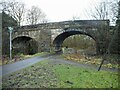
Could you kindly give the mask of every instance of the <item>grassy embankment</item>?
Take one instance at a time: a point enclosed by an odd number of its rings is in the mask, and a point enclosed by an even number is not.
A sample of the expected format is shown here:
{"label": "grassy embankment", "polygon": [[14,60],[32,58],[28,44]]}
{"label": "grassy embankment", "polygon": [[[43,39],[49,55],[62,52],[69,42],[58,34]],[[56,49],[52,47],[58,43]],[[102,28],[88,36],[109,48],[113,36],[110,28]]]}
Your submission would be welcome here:
{"label": "grassy embankment", "polygon": [[10,88],[10,87],[15,88],[19,87],[26,88],[117,88],[118,86],[118,75],[117,71],[116,73],[105,71],[98,71],[87,68],[82,68],[75,66],[67,64],[54,63],[49,60],[45,60],[43,61],[42,61],[29,67],[11,74],[6,76],[3,76],[3,87]]}
{"label": "grassy embankment", "polygon": [[[102,59],[103,61],[102,57],[104,56],[86,56],[88,55],[84,56],[86,55],[74,54],[64,54],[66,55],[62,55],[66,60],[70,60],[78,62],[78,63],[89,64],[97,65],[97,66],[101,64]],[[120,56],[118,55],[108,55],[107,54],[106,59],[103,64],[102,66],[104,67],[111,68],[118,68],[116,69],[120,68],[119,62],[120,62],[119,60]]]}

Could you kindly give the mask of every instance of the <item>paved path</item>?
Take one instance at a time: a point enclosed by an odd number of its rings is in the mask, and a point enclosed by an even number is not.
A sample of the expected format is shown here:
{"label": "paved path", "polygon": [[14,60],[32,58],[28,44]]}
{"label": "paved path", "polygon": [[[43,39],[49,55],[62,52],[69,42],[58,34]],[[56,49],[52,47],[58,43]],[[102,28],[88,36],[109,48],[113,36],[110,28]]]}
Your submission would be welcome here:
{"label": "paved path", "polygon": [[35,57],[23,60],[23,61],[16,62],[12,64],[8,64],[3,66],[0,66],[0,76],[9,74],[16,71],[24,68],[36,63],[43,60],[48,59],[48,57],[45,58],[38,56],[36,57]]}
{"label": "paved path", "polygon": [[[52,55],[47,57],[43,57],[37,56],[32,58],[26,59],[22,61],[17,62],[12,64],[8,64],[3,66],[0,66],[0,76],[9,74],[16,71],[24,68],[36,63],[43,60],[48,59],[54,61],[54,63],[57,62],[55,63],[60,63],[60,62],[68,64],[76,65],[81,67],[85,67],[93,69],[96,69],[96,71],[98,67],[97,67],[93,65],[91,65],[81,64],[73,61],[63,60],[64,59],[59,57],[61,56],[57,55]],[[114,71],[112,72],[116,71],[115,72],[119,70],[115,69],[113,69],[103,68],[102,66],[101,70]]]}

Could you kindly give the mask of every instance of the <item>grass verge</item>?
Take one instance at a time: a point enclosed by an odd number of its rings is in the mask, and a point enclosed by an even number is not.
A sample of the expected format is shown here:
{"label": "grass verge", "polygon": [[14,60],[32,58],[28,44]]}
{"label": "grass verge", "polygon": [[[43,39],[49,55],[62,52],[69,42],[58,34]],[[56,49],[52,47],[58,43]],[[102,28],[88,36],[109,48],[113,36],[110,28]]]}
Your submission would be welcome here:
{"label": "grass verge", "polygon": [[105,71],[99,71],[99,72],[97,71],[83,68],[75,67],[77,66],[68,65],[62,64],[64,65],[58,65],[60,66],[56,65],[55,68],[55,73],[57,74],[59,81],[59,83],[60,87],[67,88],[117,88],[118,86],[118,75],[119,74]]}
{"label": "grass verge", "polygon": [[82,68],[75,66],[67,64],[55,63],[49,60],[45,60],[43,61],[42,61],[29,67],[16,72],[9,75],[3,76],[3,88],[117,88],[118,86],[118,73],[116,73],[105,71],[99,71],[99,72],[94,70],[83,68]]}
{"label": "grass verge", "polygon": [[[86,56],[88,55],[84,56],[86,55],[74,54],[68,54],[66,55],[62,55],[66,60],[70,60],[85,64],[91,64],[96,65],[100,65],[102,60],[102,56]],[[102,66],[104,67],[111,68],[118,68],[116,69],[120,68],[120,66],[118,62],[119,62],[119,58],[115,55],[109,55],[111,56],[106,56],[106,60],[104,62]]]}

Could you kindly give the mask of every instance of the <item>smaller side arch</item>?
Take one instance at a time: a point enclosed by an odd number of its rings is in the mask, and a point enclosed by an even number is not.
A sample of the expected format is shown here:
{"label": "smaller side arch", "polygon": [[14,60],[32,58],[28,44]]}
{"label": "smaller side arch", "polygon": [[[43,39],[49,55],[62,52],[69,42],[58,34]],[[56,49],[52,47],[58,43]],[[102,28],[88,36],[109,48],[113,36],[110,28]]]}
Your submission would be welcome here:
{"label": "smaller side arch", "polygon": [[14,54],[20,53],[27,54],[34,54],[38,52],[38,44],[36,40],[30,37],[22,36],[21,36],[14,38],[12,41],[12,46]]}
{"label": "smaller side arch", "polygon": [[28,36],[30,35],[25,34],[27,35],[14,35],[13,33],[12,38],[13,41],[15,38],[23,37],[27,37],[33,39],[35,38]]}

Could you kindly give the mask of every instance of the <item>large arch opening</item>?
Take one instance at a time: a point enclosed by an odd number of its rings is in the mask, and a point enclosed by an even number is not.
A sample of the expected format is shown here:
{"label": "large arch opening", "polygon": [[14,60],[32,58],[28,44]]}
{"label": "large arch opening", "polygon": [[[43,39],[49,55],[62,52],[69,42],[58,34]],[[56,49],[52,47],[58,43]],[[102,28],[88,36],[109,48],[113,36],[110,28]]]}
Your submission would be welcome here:
{"label": "large arch opening", "polygon": [[29,37],[23,36],[19,36],[21,37],[14,38],[12,41],[12,46],[14,55],[15,54],[21,53],[25,55],[30,55],[34,54],[38,52],[38,46],[37,42],[33,39]]}
{"label": "large arch opening", "polygon": [[81,35],[77,34],[79,35],[74,35],[70,36],[63,41],[62,47],[66,47],[69,48],[70,52],[69,50],[69,53],[76,53],[83,54],[83,53],[87,55],[95,55],[96,53],[96,44],[95,40],[94,40],[90,37],[85,35]]}
{"label": "large arch opening", "polygon": [[83,35],[87,37],[88,37],[93,40],[93,43],[95,47],[95,53],[99,53],[96,51],[98,50],[97,47],[99,47],[97,43],[97,42],[96,38],[89,34],[85,32],[80,31],[76,31],[72,30],[74,31],[67,31],[62,33],[55,38],[53,42],[54,46],[56,51],[61,51],[63,46],[65,46],[63,44],[65,40],[66,39],[71,36],[76,35]]}

